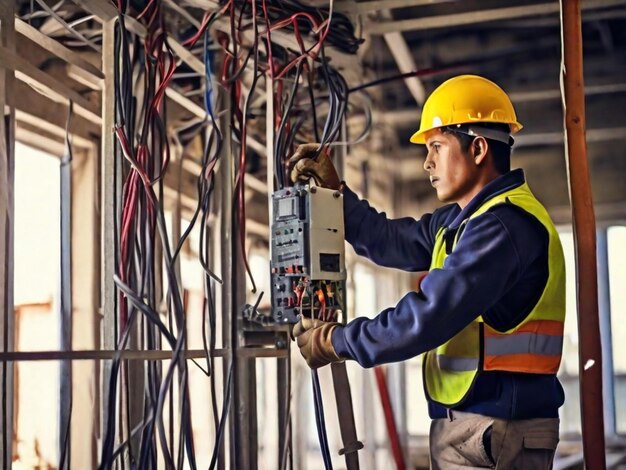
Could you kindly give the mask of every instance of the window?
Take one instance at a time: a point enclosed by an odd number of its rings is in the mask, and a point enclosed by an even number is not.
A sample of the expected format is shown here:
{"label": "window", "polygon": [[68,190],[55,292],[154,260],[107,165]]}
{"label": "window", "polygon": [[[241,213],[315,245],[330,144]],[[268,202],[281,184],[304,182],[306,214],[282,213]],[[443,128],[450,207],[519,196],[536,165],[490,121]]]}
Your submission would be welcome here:
{"label": "window", "polygon": [[[53,156],[16,142],[15,175],[14,275],[15,333],[15,348],[20,351],[59,350],[59,318],[57,312],[59,281],[60,224],[60,190],[59,161]],[[15,465],[24,464],[45,468],[49,465],[56,466],[58,462],[58,429],[57,420],[59,397],[59,363],[47,361],[17,362],[15,366],[16,425],[15,432],[16,448]]]}

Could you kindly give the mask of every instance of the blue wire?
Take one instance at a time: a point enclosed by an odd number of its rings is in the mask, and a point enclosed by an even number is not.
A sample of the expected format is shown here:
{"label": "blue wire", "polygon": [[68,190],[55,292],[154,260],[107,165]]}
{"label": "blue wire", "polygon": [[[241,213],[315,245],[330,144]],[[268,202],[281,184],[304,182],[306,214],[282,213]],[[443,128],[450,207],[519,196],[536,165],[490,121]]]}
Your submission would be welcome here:
{"label": "blue wire", "polygon": [[204,102],[205,108],[207,112],[211,117],[214,120],[212,101],[213,88],[211,76],[211,55],[209,49],[208,38],[209,40],[208,31],[208,27],[205,31],[203,41],[203,53],[205,73],[205,85]]}

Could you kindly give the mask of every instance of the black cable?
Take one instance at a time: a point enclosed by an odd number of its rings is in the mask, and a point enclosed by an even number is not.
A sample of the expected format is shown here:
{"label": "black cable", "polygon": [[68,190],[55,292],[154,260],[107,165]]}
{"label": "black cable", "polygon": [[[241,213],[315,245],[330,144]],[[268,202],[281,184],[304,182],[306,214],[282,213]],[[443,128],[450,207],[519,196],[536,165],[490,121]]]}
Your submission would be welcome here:
{"label": "black cable", "polygon": [[216,435],[216,439],[214,448],[209,467],[209,470],[213,470],[217,463],[217,459],[224,432],[224,429],[228,414],[232,395],[232,386],[231,386],[234,368],[234,361],[231,361],[227,377],[227,381],[225,386],[226,394],[222,408],[222,413],[219,422]]}
{"label": "black cable", "polygon": [[301,70],[303,66],[303,62],[302,61],[297,64],[295,73],[294,82],[289,99],[281,118],[281,122],[275,138],[275,157],[275,170],[278,188],[281,189],[285,187],[285,173],[283,161],[286,150],[283,143],[284,138],[283,133],[285,126],[288,121],[290,112],[291,112],[296,94],[297,94]]}
{"label": "black cable", "polygon": [[414,77],[421,77],[434,75],[448,72],[459,67],[449,67],[445,68],[427,68],[381,78],[350,88],[347,92],[351,93],[374,86],[379,85],[393,81]]}
{"label": "black cable", "polygon": [[327,470],[332,470],[332,462],[328,445],[328,439],[327,439],[324,413],[323,402],[317,369],[312,369],[311,372],[315,411],[317,428],[319,441],[325,468]]}

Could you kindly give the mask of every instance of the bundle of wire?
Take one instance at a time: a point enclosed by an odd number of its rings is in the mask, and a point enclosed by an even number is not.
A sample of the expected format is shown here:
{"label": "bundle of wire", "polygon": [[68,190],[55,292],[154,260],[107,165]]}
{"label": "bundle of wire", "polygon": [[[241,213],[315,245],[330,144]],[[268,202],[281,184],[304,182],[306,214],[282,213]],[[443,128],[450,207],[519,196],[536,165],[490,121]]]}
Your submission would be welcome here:
{"label": "bundle of wire", "polygon": [[[197,185],[198,203],[189,227],[171,251],[164,217],[162,180],[169,163],[169,145],[166,137],[164,93],[176,68],[175,58],[168,44],[159,0],[150,0],[136,18],[145,24],[147,32],[143,45],[125,29],[126,1],[118,0],[119,15],[115,39],[116,137],[115,164],[118,172],[127,174],[122,188],[117,181],[116,190],[122,192],[121,202],[115,211],[119,216],[115,283],[119,291],[116,328],[117,348],[123,350],[140,325],[146,349],[160,349],[163,339],[172,350],[171,362],[165,371],[159,362],[147,362],[145,373],[144,414],[142,423],[119,422],[116,393],[119,385],[128,418],[130,414],[128,366],[118,358],[112,361],[108,392],[108,416],[102,451],[100,468],[111,468],[116,460],[127,454],[131,467],[155,468],[160,454],[168,468],[196,467],[189,401],[188,372],[183,353],[186,347],[184,305],[174,266],[182,245],[197,222],[200,228],[199,260],[205,272],[205,298],[203,335],[206,365],[203,369],[210,378],[216,440],[210,468],[214,468],[232,398],[234,359],[227,374],[223,407],[218,410],[213,358],[216,344],[215,335],[216,318],[213,285],[221,281],[210,269],[207,228],[214,182],[214,169],[222,148],[223,137],[213,110],[215,106],[211,90],[212,55],[209,51],[210,29],[218,18],[229,16],[230,34],[217,37],[223,51],[221,84],[230,95],[231,118],[230,127],[234,141],[239,144],[236,172],[234,208],[244,264],[254,284],[245,255],[245,211],[244,188],[250,108],[258,79],[265,74],[275,86],[276,132],[275,145],[276,183],[281,188],[287,184],[285,162],[295,145],[314,136],[323,148],[336,142],[348,104],[348,88],[341,74],[330,66],[325,55],[324,40],[353,53],[359,42],[348,19],[332,12],[309,8],[296,2],[226,1],[217,10],[206,13],[196,33],[184,43],[193,48],[201,39],[205,66],[205,106],[208,118],[180,132],[206,131],[202,168]],[[161,251],[168,285],[166,300],[167,322],[159,314],[160,297],[156,271]],[[271,33],[280,29],[291,31],[300,47],[296,53],[272,43]],[[133,93],[133,73],[139,70],[145,84],[143,99],[139,104]],[[321,433],[323,429],[323,412],[318,383],[316,402]],[[319,127],[316,108],[327,102],[324,125]],[[242,44],[243,31],[252,29],[252,46]],[[252,81],[244,95],[242,76],[252,71]],[[133,455],[130,443],[135,436],[140,438],[138,455]],[[173,425],[175,408],[181,417],[176,440]],[[326,96],[315,97],[314,87],[324,88]],[[305,45],[304,33],[315,37],[313,44]],[[121,443],[115,446],[117,425],[121,433]],[[299,86],[304,74],[308,87]],[[169,416],[169,430],[165,430],[165,416]],[[286,466],[286,448],[280,466]],[[330,460],[328,455],[324,460],[328,469]],[[307,119],[313,108],[313,120]]]}
{"label": "bundle of wire", "polygon": [[[345,18],[327,11],[306,7],[296,2],[274,2],[270,5],[264,0],[241,2],[230,1],[222,4],[222,12],[228,11],[230,22],[230,35],[222,38],[221,44],[226,58],[222,68],[222,80],[231,95],[231,126],[234,139],[240,143],[235,186],[237,217],[239,226],[240,250],[254,290],[255,286],[245,255],[245,224],[246,220],[244,195],[249,107],[259,78],[263,74],[272,82],[276,125],[273,155],[277,188],[282,188],[288,184],[286,162],[298,142],[310,141],[313,136],[320,145],[320,151],[338,140],[348,104],[348,86],[340,73],[329,65],[325,50],[325,41],[348,48],[348,52],[355,52],[359,42],[353,35],[351,23]],[[325,430],[323,404],[317,372],[312,374],[317,427],[325,468],[330,469],[332,465]],[[293,33],[300,49],[296,52],[279,46],[272,40],[271,33],[284,28]],[[242,97],[242,76],[248,68],[252,76],[247,95]],[[215,13],[207,13],[195,38],[215,20]],[[243,31],[252,31],[252,45],[247,49],[241,42]],[[320,130],[317,109],[323,105],[328,107],[323,126]],[[265,39],[265,63],[261,63],[260,42]],[[304,33],[315,36],[313,44],[305,44]],[[316,98],[313,90],[317,87],[324,90],[325,96]],[[283,469],[287,461],[283,452],[280,464]],[[286,437],[290,419],[287,412],[285,427]],[[306,86],[300,86],[303,74],[306,78]],[[259,23],[264,24],[264,32],[260,32]],[[340,24],[350,26],[342,28]]]}
{"label": "bundle of wire", "polygon": [[[145,371],[144,414],[143,421],[132,430],[129,422],[119,424],[123,441],[116,449],[117,402],[116,393],[121,372],[121,395],[126,396],[126,417],[131,416],[129,406],[128,367],[117,358],[111,362],[107,406],[108,416],[99,468],[110,468],[121,455],[122,469],[127,455],[131,468],[157,468],[157,443],[167,468],[196,468],[189,400],[188,373],[184,351],[186,347],[184,306],[174,266],[183,244],[193,227],[193,223],[178,242],[173,254],[170,247],[162,203],[163,197],[162,179],[169,162],[169,148],[165,130],[164,94],[176,67],[175,58],[168,44],[159,2],[151,1],[137,17],[146,23],[147,34],[142,48],[137,41],[130,47],[130,37],[125,27],[126,4],[120,0],[118,4],[119,14],[115,35],[116,137],[115,165],[128,172],[123,187],[122,201],[116,212],[120,214],[120,225],[115,227],[118,234],[115,282],[119,290],[116,331],[117,347],[120,351],[126,347],[131,335],[144,337],[146,349],[160,349],[163,338],[172,350],[171,361],[165,372],[159,362],[147,362]],[[206,242],[206,229],[213,183],[213,169],[220,151],[222,136],[211,110],[210,95],[207,91],[207,117],[209,133],[203,159],[203,170],[198,180],[198,206],[193,219],[202,219],[200,244],[201,262],[205,270],[206,299],[203,320],[208,316],[209,338],[203,326],[203,337],[206,354],[206,374],[211,376],[213,397],[212,406],[215,418],[217,439],[212,468],[216,459],[217,447],[223,433],[223,424],[230,397],[226,397],[222,419],[218,418],[213,368],[213,353],[215,346],[215,315],[212,286],[217,278],[210,270]],[[168,283],[166,302],[168,315],[167,326],[161,319],[157,309],[161,299],[156,287],[156,270],[161,261],[157,256],[157,229]],[[133,91],[133,70],[144,68],[145,93],[139,113]],[[139,455],[133,455],[130,440],[140,435]],[[175,408],[180,416],[180,429],[175,440],[174,425]],[[141,335],[137,335],[138,316],[143,316]],[[169,417],[169,431],[165,426],[165,408]],[[175,385],[179,404],[174,407]],[[174,376],[177,371],[177,381],[174,385]]]}

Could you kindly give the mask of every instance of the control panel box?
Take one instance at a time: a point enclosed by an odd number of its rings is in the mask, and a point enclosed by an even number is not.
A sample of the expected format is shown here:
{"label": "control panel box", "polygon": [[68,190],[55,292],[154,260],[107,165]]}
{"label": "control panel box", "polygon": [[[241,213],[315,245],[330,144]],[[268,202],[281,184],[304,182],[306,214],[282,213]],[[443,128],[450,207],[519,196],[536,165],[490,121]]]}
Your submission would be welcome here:
{"label": "control panel box", "polygon": [[298,321],[298,315],[304,315],[315,318],[336,320],[337,316],[345,312],[345,279],[346,281],[343,212],[343,196],[339,191],[308,185],[298,185],[277,191],[272,195],[273,211],[273,219],[271,229],[271,271],[272,293],[272,316],[275,321],[281,323],[294,323]]}

